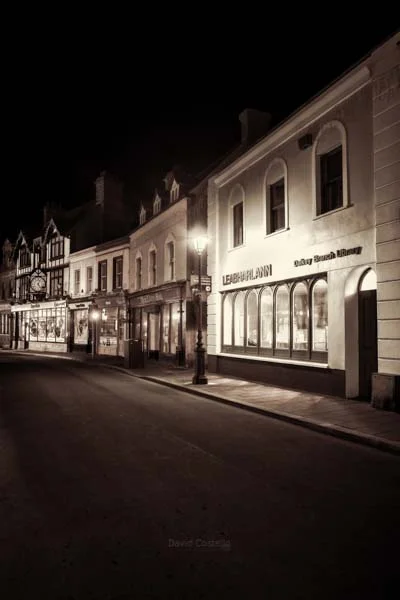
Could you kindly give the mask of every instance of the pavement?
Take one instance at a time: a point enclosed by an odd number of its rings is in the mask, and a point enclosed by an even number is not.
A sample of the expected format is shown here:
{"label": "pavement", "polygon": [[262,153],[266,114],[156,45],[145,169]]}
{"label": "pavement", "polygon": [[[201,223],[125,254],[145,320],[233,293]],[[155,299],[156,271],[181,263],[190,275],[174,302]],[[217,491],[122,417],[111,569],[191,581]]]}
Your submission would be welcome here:
{"label": "pavement", "polygon": [[199,396],[302,426],[329,435],[352,441],[400,455],[400,413],[375,409],[367,402],[299,391],[207,372],[208,385],[196,385],[192,383],[193,369],[181,368],[163,362],[147,361],[144,369],[126,369],[123,365],[123,358],[119,357],[98,356],[93,359],[90,355],[84,354],[39,353],[30,351],[7,351],[7,353],[54,357],[87,362],[119,370],[132,376],[137,377]]}

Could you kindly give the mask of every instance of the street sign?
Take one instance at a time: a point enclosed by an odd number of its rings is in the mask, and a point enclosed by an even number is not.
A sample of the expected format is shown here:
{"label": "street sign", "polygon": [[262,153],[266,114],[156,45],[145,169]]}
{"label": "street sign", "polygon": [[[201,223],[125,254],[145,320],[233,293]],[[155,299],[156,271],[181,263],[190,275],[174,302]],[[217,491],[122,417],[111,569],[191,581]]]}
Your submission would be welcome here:
{"label": "street sign", "polygon": [[[211,276],[205,275],[206,276],[201,276],[201,287],[205,287],[209,286],[211,291]],[[190,287],[194,287],[198,286],[199,279],[198,275],[196,275],[192,274],[190,278]]]}

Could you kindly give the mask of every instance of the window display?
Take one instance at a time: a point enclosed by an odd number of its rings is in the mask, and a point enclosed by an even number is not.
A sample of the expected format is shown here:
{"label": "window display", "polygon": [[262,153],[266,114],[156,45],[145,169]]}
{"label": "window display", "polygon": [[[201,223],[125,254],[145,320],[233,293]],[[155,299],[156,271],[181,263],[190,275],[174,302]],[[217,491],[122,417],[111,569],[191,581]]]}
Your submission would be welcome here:
{"label": "window display", "polygon": [[293,328],[292,345],[293,350],[307,350],[308,348],[308,287],[302,282],[296,284],[293,293],[293,303],[292,324]]}
{"label": "window display", "polygon": [[245,292],[242,291],[237,293],[235,300],[234,307],[234,346],[243,346],[244,342],[244,308]]}
{"label": "window display", "polygon": [[313,306],[312,317],[312,328],[313,350],[327,352],[328,348],[328,323],[327,282],[324,280],[318,280],[314,285],[312,289],[312,300]]}
{"label": "window display", "polygon": [[273,330],[273,299],[272,292],[270,288],[265,288],[261,294],[261,315],[260,313],[261,321],[261,329],[260,333],[261,337],[260,342],[260,346],[263,348],[272,348]]}
{"label": "window display", "polygon": [[279,287],[276,293],[275,316],[275,324],[276,346],[277,349],[287,349],[289,346],[289,292],[287,286],[285,285]]}
{"label": "window display", "polygon": [[257,346],[258,340],[257,327],[258,329],[258,299],[256,291],[252,290],[247,297],[247,346]]}

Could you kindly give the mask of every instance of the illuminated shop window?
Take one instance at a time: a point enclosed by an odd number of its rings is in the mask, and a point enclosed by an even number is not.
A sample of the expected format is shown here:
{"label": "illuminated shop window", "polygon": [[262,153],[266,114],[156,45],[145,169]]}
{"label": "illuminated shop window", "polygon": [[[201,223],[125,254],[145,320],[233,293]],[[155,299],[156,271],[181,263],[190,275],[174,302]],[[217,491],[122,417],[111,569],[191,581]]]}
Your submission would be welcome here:
{"label": "illuminated shop window", "polygon": [[282,285],[277,289],[275,301],[275,345],[276,349],[289,349],[289,292],[286,285]]}
{"label": "illuminated shop window", "polygon": [[271,288],[266,288],[261,292],[260,309],[260,318],[261,322],[260,333],[260,346],[263,348],[272,348],[273,336],[273,296]]}
{"label": "illuminated shop window", "polygon": [[234,302],[234,346],[244,346],[244,310],[245,292],[242,291],[237,293]]}
{"label": "illuminated shop window", "polygon": [[319,276],[309,278],[305,280],[291,281],[274,285],[258,286],[249,290],[241,290],[237,292],[229,292],[224,295],[222,306],[223,333],[222,338],[222,352],[258,355],[266,357],[271,356],[286,359],[307,360],[327,362],[328,340],[328,287],[325,278]]}
{"label": "illuminated shop window", "polygon": [[308,350],[308,318],[309,314],[308,299],[308,289],[305,283],[301,282],[296,284],[293,290],[293,296],[292,325],[293,329],[292,336],[292,346],[293,350]]}
{"label": "illuminated shop window", "polygon": [[319,280],[313,285],[312,292],[312,329],[313,351],[327,352],[328,348],[328,286],[326,280]]}
{"label": "illuminated shop window", "polygon": [[258,344],[258,301],[256,290],[251,290],[247,297],[247,346],[252,347],[256,347]]}
{"label": "illuminated shop window", "polygon": [[223,304],[223,344],[227,346],[232,346],[232,338],[233,300],[233,294],[230,293],[225,296]]}

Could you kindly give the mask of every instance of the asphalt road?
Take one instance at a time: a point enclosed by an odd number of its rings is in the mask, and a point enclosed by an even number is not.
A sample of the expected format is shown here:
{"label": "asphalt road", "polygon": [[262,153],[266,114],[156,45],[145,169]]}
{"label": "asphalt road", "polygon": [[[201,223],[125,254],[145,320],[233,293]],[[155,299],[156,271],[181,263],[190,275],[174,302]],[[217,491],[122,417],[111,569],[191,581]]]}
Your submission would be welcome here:
{"label": "asphalt road", "polygon": [[2,352],[0,359],[0,591],[3,600],[39,598],[55,600],[168,598],[331,599],[377,599],[396,597],[399,549],[400,461],[398,457],[164,387],[106,368],[57,359],[8,356]]}

